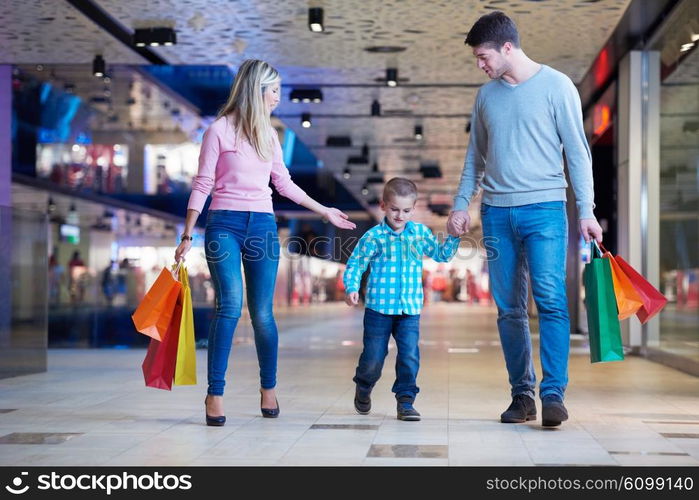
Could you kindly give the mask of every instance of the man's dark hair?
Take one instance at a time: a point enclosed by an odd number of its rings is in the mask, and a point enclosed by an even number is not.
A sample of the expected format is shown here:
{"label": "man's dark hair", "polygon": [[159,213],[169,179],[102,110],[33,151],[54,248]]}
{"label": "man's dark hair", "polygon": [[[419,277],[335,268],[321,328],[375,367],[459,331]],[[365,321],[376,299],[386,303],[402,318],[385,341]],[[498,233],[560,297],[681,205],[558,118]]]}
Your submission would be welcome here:
{"label": "man's dark hair", "polygon": [[474,48],[481,45],[489,45],[498,50],[507,42],[511,42],[513,46],[520,48],[520,40],[518,31],[516,26],[512,19],[500,11],[496,11],[479,18],[468,33],[464,43]]}

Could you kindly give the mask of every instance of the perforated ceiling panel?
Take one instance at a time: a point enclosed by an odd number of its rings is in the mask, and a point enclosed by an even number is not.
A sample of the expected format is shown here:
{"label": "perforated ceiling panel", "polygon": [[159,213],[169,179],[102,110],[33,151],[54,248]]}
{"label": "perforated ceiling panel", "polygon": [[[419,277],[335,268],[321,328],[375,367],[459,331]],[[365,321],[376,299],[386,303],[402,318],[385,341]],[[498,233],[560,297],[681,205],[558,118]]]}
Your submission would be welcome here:
{"label": "perforated ceiling panel", "polygon": [[102,29],[65,1],[61,0],[3,0],[0,4],[0,63],[31,63],[35,64],[70,63],[91,63],[95,54],[102,54],[107,61],[134,64],[144,64],[145,60]]}
{"label": "perforated ceiling panel", "polygon": [[[499,9],[511,15],[519,26],[524,50],[534,59],[567,73],[576,82],[582,78],[621,17],[631,0],[463,0],[428,2],[421,0],[326,0],[316,3],[324,8],[326,31],[319,34],[310,32],[307,25],[308,0],[267,1],[257,0],[96,0],[98,4],[128,30],[146,26],[171,26],[177,31],[178,45],[151,49],[173,64],[228,64],[234,69],[247,57],[265,59],[279,68],[285,85],[321,86],[324,96],[322,104],[292,104],[286,96],[276,112],[327,167],[340,176],[348,156],[357,154],[358,149],[332,150],[324,147],[327,135],[349,135],[357,147],[366,142],[371,147],[371,157],[387,175],[414,175],[421,161],[440,164],[445,177],[420,181],[423,197],[456,189],[468,138],[465,129],[477,87],[322,87],[331,84],[374,84],[385,75],[386,67],[397,67],[403,84],[481,84],[487,79],[476,67],[471,51],[463,42],[467,30],[480,15]],[[108,63],[138,63],[141,59],[97,28],[65,2],[6,0],[0,9],[2,25],[0,32],[0,53],[6,62],[89,62],[97,49],[104,51]],[[400,110],[413,116],[394,118],[371,118],[368,113],[373,99],[379,99],[383,111]],[[443,228],[443,219],[421,210],[418,219]],[[376,46],[399,46],[402,51],[389,54],[364,50]],[[361,200],[361,176],[353,176],[348,185]],[[423,125],[423,142],[410,141],[415,124]],[[313,127],[301,128],[299,115],[310,111]]]}

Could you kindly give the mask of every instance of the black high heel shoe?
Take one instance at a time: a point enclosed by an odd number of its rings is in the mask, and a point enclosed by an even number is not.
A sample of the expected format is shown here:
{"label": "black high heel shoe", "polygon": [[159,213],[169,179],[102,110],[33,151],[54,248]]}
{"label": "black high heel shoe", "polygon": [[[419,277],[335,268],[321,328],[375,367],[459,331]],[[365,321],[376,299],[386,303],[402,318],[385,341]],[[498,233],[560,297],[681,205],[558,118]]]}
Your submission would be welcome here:
{"label": "black high heel shoe", "polygon": [[[279,405],[277,398],[275,397],[276,408],[271,409],[269,408],[264,408],[261,406],[261,411],[263,418],[277,418],[280,412]],[[260,389],[261,399],[261,404],[262,406],[262,402],[263,396],[262,389]]]}
{"label": "black high heel shoe", "polygon": [[226,417],[224,416],[209,416],[206,412],[206,404],[208,396],[208,394],[205,398],[205,410],[206,422],[207,426],[222,426],[224,425],[226,421]]}

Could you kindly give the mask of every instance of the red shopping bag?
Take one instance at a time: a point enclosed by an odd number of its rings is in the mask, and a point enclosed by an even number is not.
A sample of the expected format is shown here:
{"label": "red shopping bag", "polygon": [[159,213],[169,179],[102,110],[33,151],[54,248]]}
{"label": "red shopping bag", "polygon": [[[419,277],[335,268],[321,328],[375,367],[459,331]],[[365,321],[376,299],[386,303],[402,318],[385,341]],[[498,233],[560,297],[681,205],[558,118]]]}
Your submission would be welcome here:
{"label": "red shopping bag", "polygon": [[132,316],[132,319],[137,331],[154,339],[161,341],[165,338],[182,285],[168,268],[163,268],[157,279],[148,291]]}
{"label": "red shopping bag", "polygon": [[643,304],[636,314],[641,323],[644,324],[661,311],[668,301],[666,297],[651,284],[639,273],[622,258],[617,255],[615,259],[621,269],[631,282],[641,299]]}
{"label": "red shopping bag", "polygon": [[177,300],[167,332],[162,342],[152,338],[145,358],[142,364],[142,369],[146,386],[160,389],[171,390],[175,373],[177,353],[178,348],[180,325],[182,313],[182,304],[180,300]]}

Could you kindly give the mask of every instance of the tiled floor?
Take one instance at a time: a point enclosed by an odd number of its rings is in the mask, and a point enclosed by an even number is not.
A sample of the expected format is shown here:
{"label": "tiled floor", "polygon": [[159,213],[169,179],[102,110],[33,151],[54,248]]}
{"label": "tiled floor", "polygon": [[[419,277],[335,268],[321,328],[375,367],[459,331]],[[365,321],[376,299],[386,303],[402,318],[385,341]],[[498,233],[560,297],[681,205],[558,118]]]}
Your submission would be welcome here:
{"label": "tiled floor", "polygon": [[538,421],[515,425],[498,423],[499,413],[510,403],[507,377],[498,341],[493,310],[459,304],[437,304],[423,311],[420,392],[415,406],[423,415],[422,422],[402,422],[395,419],[395,400],[390,392],[394,371],[395,348],[390,349],[383,376],[374,391],[371,415],[356,415],[352,403],[354,388],[351,380],[361,347],[362,311],[339,305],[281,310],[276,313],[281,334],[278,393],[281,410],[280,419],[263,419],[259,414],[258,369],[249,325],[239,328],[230,366],[225,402],[228,421],[222,428],[204,426],[205,351],[198,351],[199,385],[175,387],[172,392],[144,388],[140,366],[145,350],[51,350],[47,373],[0,380],[0,465],[523,465],[699,465],[699,379],[634,356],[623,362],[591,365],[581,340],[574,340],[570,363],[570,381],[566,402],[572,418],[558,429],[544,429]]}

